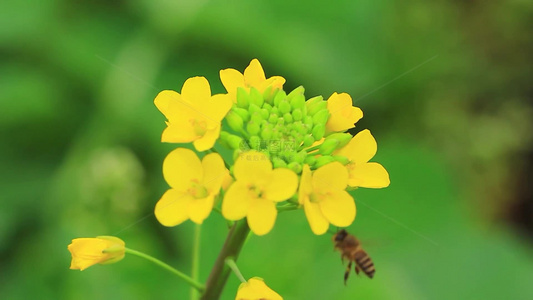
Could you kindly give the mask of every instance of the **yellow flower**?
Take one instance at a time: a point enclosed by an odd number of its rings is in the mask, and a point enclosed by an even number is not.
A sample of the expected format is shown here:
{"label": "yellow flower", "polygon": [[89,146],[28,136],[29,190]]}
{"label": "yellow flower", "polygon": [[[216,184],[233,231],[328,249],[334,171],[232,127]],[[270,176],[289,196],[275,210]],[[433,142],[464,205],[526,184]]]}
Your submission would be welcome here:
{"label": "yellow flower", "polygon": [[350,225],[355,218],[356,212],[355,204],[351,196],[345,190],[347,186],[348,178],[348,173],[346,168],[339,162],[333,162],[319,168],[312,174],[308,165],[304,165],[300,181],[299,194],[299,203],[304,206],[305,213],[313,233],[320,235],[326,232],[330,223],[339,227],[345,227]]}
{"label": "yellow flower", "polygon": [[330,116],[326,124],[326,128],[327,132],[343,132],[351,128],[355,127],[354,123],[355,123],[363,117],[363,113],[360,108],[352,106],[352,99],[349,94],[345,93],[333,93],[327,101],[327,108],[330,113]]}
{"label": "yellow flower", "polygon": [[390,183],[389,174],[381,164],[367,161],[373,158],[377,151],[377,144],[374,138],[371,134],[369,130],[363,130],[353,137],[347,145],[337,151],[335,154],[344,156],[348,158],[350,162],[346,166],[349,174],[348,185],[352,187],[379,188],[387,187]]}
{"label": "yellow flower", "polygon": [[264,71],[260,63],[257,59],[253,59],[245,70],[243,74],[234,69],[229,68],[220,71],[220,77],[222,82],[233,102],[236,102],[236,92],[238,87],[243,87],[247,92],[252,87],[256,88],[262,94],[267,88],[271,86],[273,90],[282,88],[286,80],[280,76],[274,76],[267,79],[266,78]]}
{"label": "yellow flower", "polygon": [[226,95],[219,94],[212,96],[208,81],[203,77],[194,77],[186,80],[182,89],[181,94],[171,90],[165,90],[159,93],[155,99],[154,102],[158,109],[164,114],[168,121],[167,126],[162,135],[161,142],[180,143],[184,143],[193,142],[195,147],[199,151],[204,151],[212,148],[216,140],[219,136],[221,127],[221,121],[230,109],[232,105],[231,99]]}
{"label": "yellow flower", "polygon": [[246,282],[245,283],[241,283],[238,289],[237,294],[235,300],[282,300],[283,298],[278,294],[267,286],[262,278],[257,277],[253,277]]}
{"label": "yellow flower", "polygon": [[205,156],[201,162],[197,155],[191,150],[183,148],[178,148],[169,153],[163,163],[163,174],[165,179],[171,188],[165,192],[155,207],[155,216],[162,225],[167,226],[175,226],[189,219],[200,225],[209,215],[213,207],[215,198],[219,194],[223,181],[228,174],[228,172],[220,155],[216,153],[212,153]]}
{"label": "yellow flower", "polygon": [[120,238],[109,236],[101,236],[94,238],[81,238],[73,239],[71,244],[67,246],[72,256],[72,259],[70,269],[76,269],[83,270],[95,264],[107,264],[119,261],[125,256],[125,244]]}
{"label": "yellow flower", "polygon": [[229,188],[225,194],[222,206],[222,212],[225,218],[231,220],[237,220],[247,217],[247,221],[250,228],[256,235],[263,235],[269,232],[273,228],[277,215],[276,202],[281,202],[291,197],[296,191],[298,183],[297,175],[289,169],[283,168],[272,169],[272,164],[265,154],[257,151],[251,151],[243,154],[237,159],[234,165],[234,176],[236,180]]}

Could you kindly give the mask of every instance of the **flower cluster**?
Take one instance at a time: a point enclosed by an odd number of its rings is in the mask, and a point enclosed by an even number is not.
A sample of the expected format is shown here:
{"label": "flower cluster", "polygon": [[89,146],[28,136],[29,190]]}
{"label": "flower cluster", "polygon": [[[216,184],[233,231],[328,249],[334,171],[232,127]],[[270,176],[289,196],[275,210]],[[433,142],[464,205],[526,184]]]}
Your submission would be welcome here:
{"label": "flower cluster", "polygon": [[[192,142],[195,149],[203,154],[209,152],[200,160],[194,151],[184,148],[178,148],[169,154],[163,164],[163,174],[171,188],[162,197],[156,205],[155,214],[162,225],[175,226],[189,219],[198,224],[202,223],[214,207],[220,205],[222,214],[227,220],[239,220],[246,217],[250,229],[257,235],[267,234],[273,228],[279,208],[303,208],[312,231],[316,234],[325,234],[330,224],[340,227],[350,226],[356,215],[355,202],[346,189],[359,187],[380,188],[389,186],[389,175],[382,165],[370,161],[377,152],[377,144],[369,130],[364,130],[353,136],[345,131],[355,127],[355,123],[363,117],[361,109],[353,106],[351,97],[345,93],[334,93],[325,101],[321,95],[306,99],[302,85],[287,94],[283,89],[284,78],[277,76],[267,78],[259,61],[254,58],[243,73],[233,69],[220,70],[220,78],[227,92],[212,96],[208,81],[203,77],[196,77],[186,80],[180,94],[174,91],[163,91],[154,100],[156,106],[167,118],[167,126],[162,135],[162,142],[185,143]],[[233,162],[225,166],[221,156],[212,150],[215,144],[231,149],[233,153]]]}

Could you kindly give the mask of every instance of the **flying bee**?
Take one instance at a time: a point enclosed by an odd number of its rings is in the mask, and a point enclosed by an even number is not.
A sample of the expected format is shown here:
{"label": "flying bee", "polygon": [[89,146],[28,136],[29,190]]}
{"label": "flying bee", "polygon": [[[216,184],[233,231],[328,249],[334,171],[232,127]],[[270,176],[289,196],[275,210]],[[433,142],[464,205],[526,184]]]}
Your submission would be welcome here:
{"label": "flying bee", "polygon": [[362,270],[369,278],[373,278],[375,271],[374,265],[371,259],[368,255],[362,248],[359,241],[353,235],[349,234],[346,230],[342,229],[336,233],[333,237],[333,241],[335,245],[335,249],[341,251],[341,258],[344,263],[344,259],[350,260],[344,275],[344,281],[345,285],[349,276],[351,267],[353,262],[355,262],[355,271],[357,275]]}

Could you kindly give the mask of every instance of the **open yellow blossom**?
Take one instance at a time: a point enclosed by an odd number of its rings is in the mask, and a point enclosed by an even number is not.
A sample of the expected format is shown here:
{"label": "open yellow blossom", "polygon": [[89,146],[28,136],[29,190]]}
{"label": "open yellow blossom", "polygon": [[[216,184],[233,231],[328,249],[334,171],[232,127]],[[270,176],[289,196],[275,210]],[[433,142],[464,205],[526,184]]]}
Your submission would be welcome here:
{"label": "open yellow blossom", "polygon": [[343,132],[351,128],[355,127],[355,123],[363,117],[363,113],[361,109],[352,105],[352,99],[349,94],[345,93],[333,93],[327,101],[327,108],[330,113],[330,116],[326,124],[326,128],[327,132]]}
{"label": "open yellow blossom", "polygon": [[245,282],[246,283],[241,283],[238,289],[237,294],[235,300],[282,300],[283,298],[277,293],[270,288],[265,284],[263,279],[258,277],[254,277]]}
{"label": "open yellow blossom", "polygon": [[296,191],[298,183],[297,175],[291,170],[283,168],[272,169],[272,164],[268,157],[263,153],[255,151],[250,151],[240,155],[234,165],[234,176],[236,180],[228,189],[224,197],[222,208],[222,212],[225,218],[231,220],[237,220],[247,217],[247,221],[250,228],[256,235],[263,235],[269,232],[273,228],[277,215],[276,202],[284,201],[293,196]]}
{"label": "open yellow blossom", "polygon": [[158,109],[164,114],[167,119],[167,127],[162,134],[161,142],[180,143],[185,143],[192,142],[198,151],[204,151],[212,148],[216,140],[219,136],[221,127],[221,121],[230,109],[232,105],[232,101],[229,96],[220,94],[212,96],[208,81],[203,77],[194,77],[186,80],[180,94],[171,90],[165,90],[159,93],[155,99],[154,102]]}
{"label": "open yellow blossom", "polygon": [[67,246],[69,251],[70,251],[72,258],[70,269],[76,269],[83,270],[95,264],[108,264],[120,261],[125,255],[125,243],[119,238],[111,236],[101,236],[94,238],[81,238],[73,239],[71,244]]}
{"label": "open yellow blossom", "polygon": [[300,181],[299,194],[299,203],[304,206],[305,213],[313,233],[320,235],[326,232],[330,223],[339,227],[345,227],[350,225],[355,218],[356,212],[356,207],[353,198],[345,190],[347,186],[348,178],[348,173],[346,168],[339,162],[332,162],[321,167],[312,173],[308,165],[304,165]]}
{"label": "open yellow blossom", "polygon": [[262,94],[268,87],[272,87],[272,91],[282,88],[286,80],[280,76],[274,76],[267,79],[266,78],[264,71],[260,63],[257,59],[253,59],[245,70],[243,74],[234,69],[229,68],[220,71],[220,78],[225,88],[233,101],[236,102],[236,92],[238,87],[243,87],[247,92],[252,87],[256,88]]}
{"label": "open yellow blossom", "polygon": [[353,137],[347,145],[337,151],[335,154],[344,156],[348,158],[349,162],[346,166],[349,174],[348,185],[352,187],[379,188],[387,187],[390,183],[389,174],[381,164],[374,162],[369,162],[369,160],[373,158],[377,151],[377,145],[376,141],[369,130],[363,130]]}
{"label": "open yellow blossom", "polygon": [[200,225],[209,215],[213,207],[216,196],[219,194],[223,182],[229,172],[225,167],[221,156],[217,153],[212,153],[205,156],[201,161],[192,150],[183,148],[178,148],[169,153],[163,163],[163,174],[165,179],[171,188],[165,192],[155,207],[155,216],[162,225],[167,226],[176,226],[189,219]]}

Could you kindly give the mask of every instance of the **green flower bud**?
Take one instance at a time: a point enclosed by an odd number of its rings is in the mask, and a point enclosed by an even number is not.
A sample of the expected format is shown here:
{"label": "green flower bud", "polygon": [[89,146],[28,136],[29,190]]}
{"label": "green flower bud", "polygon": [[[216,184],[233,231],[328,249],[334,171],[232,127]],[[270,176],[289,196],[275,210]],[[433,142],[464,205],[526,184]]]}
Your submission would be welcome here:
{"label": "green flower bud", "polygon": [[317,113],[313,115],[313,122],[315,125],[322,124],[326,124],[329,117],[329,111],[326,109],[324,109],[317,112]]}
{"label": "green flower bud", "polygon": [[252,103],[260,107],[263,105],[264,101],[263,95],[255,88],[253,86],[250,90],[250,103]]}
{"label": "green flower bud", "polygon": [[304,150],[300,150],[292,159],[292,161],[300,163],[303,163],[307,156],[307,152]]}
{"label": "green flower bud", "polygon": [[335,133],[331,134],[326,137],[326,142],[327,140],[331,140],[333,139],[338,141],[339,143],[337,147],[337,149],[338,149],[345,146],[352,138],[352,135],[348,133]]}
{"label": "green flower bud", "polygon": [[273,102],[274,106],[278,106],[280,102],[286,98],[287,97],[286,93],[282,90],[280,90],[275,96]]}
{"label": "green flower bud", "polygon": [[277,107],[272,107],[271,112],[271,114],[274,114],[279,115],[279,111]]}
{"label": "green flower bud", "polygon": [[258,135],[260,131],[260,127],[259,123],[253,121],[249,121],[247,125],[247,132],[251,134],[249,135]]}
{"label": "green flower bud", "polygon": [[283,117],[278,117],[277,125],[281,127],[284,125],[285,121]]}
{"label": "green flower bud", "polygon": [[312,155],[305,157],[304,163],[309,165],[310,166],[314,166],[314,163],[315,165],[317,159],[316,158],[316,157]]}
{"label": "green flower bud", "polygon": [[273,167],[276,168],[283,167],[287,167],[287,163],[282,159],[278,157],[273,157],[272,159]]}
{"label": "green flower bud", "polygon": [[315,167],[318,168],[329,163],[333,162],[334,160],[332,156],[326,155],[328,156],[319,156],[316,160],[316,162]]}
{"label": "green flower bud", "polygon": [[270,114],[269,110],[268,110],[264,108],[263,107],[260,111],[260,113],[263,119],[266,119],[264,120],[268,119],[268,118]]}
{"label": "green flower bud", "polygon": [[310,147],[315,141],[314,137],[311,135],[306,135],[303,140],[303,147],[308,148],[306,147]]}
{"label": "green flower bud", "polygon": [[282,114],[289,113],[291,111],[291,107],[288,101],[284,100],[280,102],[278,106],[279,110]]}
{"label": "green flower bud", "polygon": [[263,119],[261,114],[260,112],[256,112],[251,115],[251,122],[258,123],[256,124],[261,124],[264,119]]}
{"label": "green flower bud", "polygon": [[228,141],[228,139],[230,135],[229,133],[225,131],[221,131],[219,137],[220,138],[216,141],[219,143],[224,147],[226,148],[230,148]]}
{"label": "green flower bud", "polygon": [[339,143],[339,141],[335,139],[331,139],[329,140],[327,139],[320,145],[318,153],[324,155],[330,155],[337,147]]}
{"label": "green flower bud", "polygon": [[237,132],[239,132],[244,128],[243,125],[243,119],[235,112],[231,110],[230,110],[226,116],[226,120],[230,128]]}
{"label": "green flower bud", "polygon": [[296,88],[287,95],[287,99],[290,100],[296,96],[299,95],[303,95],[305,91],[305,88],[303,86],[299,86]]}
{"label": "green flower bud", "polygon": [[275,140],[280,140],[282,136],[281,132],[278,130],[280,129],[274,128],[272,134],[272,139]]}
{"label": "green flower bud", "polygon": [[264,140],[270,140],[272,137],[273,132],[271,127],[269,126],[265,126],[261,131],[261,138]]}
{"label": "green flower bud", "polygon": [[308,130],[312,130],[310,129],[312,128],[314,124],[313,125],[313,120],[312,116],[305,116],[303,121],[306,126],[307,126]]}
{"label": "green flower bud", "polygon": [[263,97],[265,101],[265,103],[272,103],[273,101],[274,94],[272,92],[272,86],[268,86],[263,93]]}
{"label": "green flower bud", "polygon": [[270,113],[272,109],[272,106],[268,103],[265,102],[262,107],[264,109],[265,109]]}
{"label": "green flower bud", "polygon": [[228,141],[229,148],[234,150],[239,149],[244,150],[242,149],[247,147],[246,146],[244,140],[240,137],[235,135],[229,135],[228,139],[227,137],[227,143]]}
{"label": "green flower bud", "polygon": [[283,117],[285,121],[285,123],[287,123],[288,124],[293,122],[293,119],[291,113],[285,113],[283,116]]}
{"label": "green flower bud", "polygon": [[260,151],[261,145],[261,140],[258,135],[254,135],[250,137],[249,141],[249,145],[251,148],[252,149]]}
{"label": "green flower bud", "polygon": [[306,106],[308,106],[308,107],[321,102],[322,100],[323,102],[323,98],[320,94],[319,96],[317,96],[310,98],[306,101]]}
{"label": "green flower bud", "polygon": [[249,113],[252,115],[255,113],[259,113],[261,109],[260,108],[260,107],[252,103],[251,102],[248,108]]}
{"label": "green flower bud", "polygon": [[324,136],[325,132],[325,125],[321,124],[317,125],[315,125],[312,130],[312,134],[314,139],[317,141],[321,139]]}
{"label": "green flower bud", "polygon": [[334,160],[339,162],[344,165],[347,165],[349,163],[349,159],[347,157],[339,155],[335,155],[331,157],[335,158],[334,159]]}
{"label": "green flower bud", "polygon": [[237,102],[237,105],[242,108],[248,108],[248,106],[250,102],[250,96],[247,91],[243,88],[242,87],[238,87],[237,90],[236,98]]}
{"label": "green flower bud", "polygon": [[233,107],[232,110],[233,111],[239,115],[243,120],[244,122],[248,122],[250,119],[250,115],[248,111],[248,110],[241,108],[237,107]]}
{"label": "green flower bud", "polygon": [[310,103],[310,99],[306,102],[307,112],[308,115],[313,115],[319,111],[327,108],[327,102],[322,100],[322,96],[317,96],[321,98],[318,98]]}
{"label": "green flower bud", "polygon": [[271,113],[268,119],[269,122],[273,124],[276,124],[278,120],[278,115],[276,114]]}
{"label": "green flower bud", "polygon": [[292,162],[288,164],[288,168],[292,170],[297,174],[299,174],[301,173],[303,168],[301,164],[293,161],[294,162]]}
{"label": "green flower bud", "polygon": [[295,121],[299,121],[302,120],[303,116],[302,110],[299,108],[294,108],[292,112],[292,116]]}

